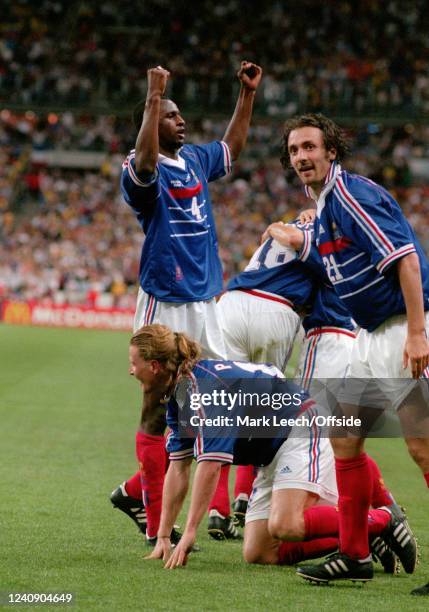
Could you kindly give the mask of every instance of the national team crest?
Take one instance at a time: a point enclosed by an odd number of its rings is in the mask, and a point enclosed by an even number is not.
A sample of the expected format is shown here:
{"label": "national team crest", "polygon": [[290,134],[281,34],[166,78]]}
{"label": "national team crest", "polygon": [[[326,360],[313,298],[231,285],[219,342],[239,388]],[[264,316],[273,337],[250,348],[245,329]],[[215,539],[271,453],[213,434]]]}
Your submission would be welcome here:
{"label": "national team crest", "polygon": [[332,232],[333,239],[336,240],[342,237],[342,235],[338,228],[337,227],[335,222],[332,222],[331,228]]}

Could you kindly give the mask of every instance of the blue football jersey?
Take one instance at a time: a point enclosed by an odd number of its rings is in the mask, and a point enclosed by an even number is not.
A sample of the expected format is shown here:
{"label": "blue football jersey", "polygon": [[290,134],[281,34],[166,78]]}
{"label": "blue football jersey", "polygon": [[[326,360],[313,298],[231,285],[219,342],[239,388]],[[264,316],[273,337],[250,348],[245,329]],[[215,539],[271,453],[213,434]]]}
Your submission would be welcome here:
{"label": "blue football jersey", "polygon": [[321,281],[316,292],[310,313],[303,318],[302,323],[304,329],[306,333],[317,328],[337,328],[346,329],[352,331],[356,329],[356,324],[347,308],[337,294],[332,285],[328,282]]}
{"label": "blue football jersey", "polygon": [[374,330],[389,317],[406,313],[405,305],[395,265],[399,259],[411,253],[417,253],[420,261],[425,310],[429,310],[429,266],[420,244],[396,201],[384,188],[363,177],[347,173],[336,165],[334,177],[326,187],[319,199],[315,227],[316,245],[327,275],[335,290],[358,325],[370,331]]}
{"label": "blue football jersey", "polygon": [[[280,245],[275,239],[269,238],[257,249],[243,272],[232,279],[227,286],[227,290],[243,289],[261,291],[280,296],[289,302],[291,306],[303,306],[308,304],[311,300],[314,279],[309,268],[302,263],[294,249]],[[302,225],[296,223],[297,226],[310,231],[312,224]]]}
{"label": "blue football jersey", "polygon": [[311,310],[303,319],[302,324],[306,333],[315,329],[322,328],[339,328],[353,331],[356,327],[356,323],[352,318],[348,309],[344,303],[337,294],[327,275],[322,259],[316,247],[314,227],[303,229],[304,233],[304,243],[298,256],[312,272],[318,280],[314,290],[314,298],[311,306]]}
{"label": "blue football jersey", "polygon": [[[238,465],[251,465],[260,466],[269,464],[282,444],[287,439],[290,428],[280,427],[277,434],[270,437],[260,438],[240,435],[236,424],[226,425],[219,435],[214,436],[211,427],[200,426],[196,435],[190,431],[186,436],[183,430],[184,406],[188,404],[190,395],[203,392],[209,389],[237,395],[251,389],[252,393],[258,392],[258,397],[266,395],[272,398],[285,397],[285,392],[292,398],[290,404],[278,406],[275,411],[278,420],[285,417],[292,418],[312,408],[313,403],[304,391],[285,380],[283,375],[274,365],[231,361],[203,360],[197,363],[190,377],[182,380],[177,387],[174,395],[168,403],[167,424],[171,431],[168,438],[167,447],[171,460],[178,460],[194,455],[198,461],[219,461],[223,463],[234,463]],[[215,413],[234,420],[239,414],[242,418],[251,411],[247,406],[237,403],[233,412],[216,408]],[[206,416],[214,406],[206,402],[202,410]],[[264,414],[273,415],[274,411],[267,407]],[[256,405],[257,414],[262,415],[263,410]],[[246,387],[246,379],[249,386],[251,381],[254,385]]]}
{"label": "blue football jersey", "polygon": [[162,301],[171,302],[189,302],[207,300],[219,294],[222,289],[222,268],[218,253],[218,243],[209,192],[208,183],[229,173],[231,169],[231,159],[228,146],[222,142],[215,142],[204,145],[184,145],[179,152],[177,161],[160,155],[155,174],[150,178],[137,175],[135,167],[135,151],[131,151],[123,164],[121,180],[121,189],[125,200],[134,210],[145,234],[145,239],[141,255],[139,279],[142,289]]}

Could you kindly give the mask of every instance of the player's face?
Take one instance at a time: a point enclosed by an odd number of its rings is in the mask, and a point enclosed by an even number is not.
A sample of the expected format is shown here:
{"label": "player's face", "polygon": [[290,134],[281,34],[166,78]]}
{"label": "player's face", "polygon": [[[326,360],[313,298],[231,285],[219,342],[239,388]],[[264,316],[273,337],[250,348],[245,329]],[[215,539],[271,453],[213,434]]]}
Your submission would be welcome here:
{"label": "player's face", "polygon": [[138,348],[132,345],[129,348],[129,361],[130,365],[129,370],[129,374],[137,379],[141,384],[143,390],[147,392],[151,390],[157,381],[159,370],[159,363],[154,360],[145,360],[140,356]]}
{"label": "player's face", "polygon": [[158,133],[159,131],[159,138],[160,148],[169,152],[174,152],[183,145],[185,138],[185,123],[176,104],[170,100],[163,100],[161,104]]}
{"label": "player's face", "polygon": [[333,149],[329,151],[326,149],[323,138],[323,133],[318,127],[305,126],[291,131],[288,138],[288,150],[291,163],[295,171],[303,183],[313,188],[318,194],[321,191],[332,162],[336,156],[336,151]]}

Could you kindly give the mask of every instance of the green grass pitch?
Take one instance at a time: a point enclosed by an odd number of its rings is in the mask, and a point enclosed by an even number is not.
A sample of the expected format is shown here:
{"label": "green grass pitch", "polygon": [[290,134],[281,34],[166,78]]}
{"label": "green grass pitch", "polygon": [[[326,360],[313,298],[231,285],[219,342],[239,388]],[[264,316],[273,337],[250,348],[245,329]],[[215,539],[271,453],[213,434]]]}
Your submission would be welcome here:
{"label": "green grass pitch", "polygon": [[[0,592],[73,592],[75,599],[73,610],[205,610],[337,610],[354,609],[374,612],[410,609],[428,610],[429,600],[409,597],[410,589],[429,580],[429,536],[427,531],[429,496],[421,476],[409,458],[401,440],[372,440],[368,447],[381,466],[386,480],[401,504],[406,506],[411,523],[420,541],[422,562],[414,576],[385,577],[378,569],[375,581],[362,587],[350,584],[336,584],[326,587],[312,586],[297,578],[293,568],[246,566],[241,559],[240,543],[209,541],[203,524],[198,540],[203,552],[192,555],[187,569],[166,571],[160,562],[143,560],[148,551],[136,528],[126,516],[112,508],[108,499],[111,490],[135,471],[134,434],[139,415],[139,387],[128,376],[127,350],[129,335],[124,333],[74,330],[58,330],[0,325],[1,490],[0,495]],[[59,609],[53,605],[43,605],[43,609]]]}

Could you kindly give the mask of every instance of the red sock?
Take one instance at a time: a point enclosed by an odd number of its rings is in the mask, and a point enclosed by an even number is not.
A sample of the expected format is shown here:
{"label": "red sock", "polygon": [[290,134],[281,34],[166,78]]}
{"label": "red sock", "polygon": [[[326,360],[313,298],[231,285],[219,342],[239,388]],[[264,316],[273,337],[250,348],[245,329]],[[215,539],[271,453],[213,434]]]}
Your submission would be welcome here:
{"label": "red sock", "polygon": [[338,538],[334,537],[326,537],[309,541],[297,542],[281,542],[279,546],[278,555],[278,565],[293,565],[307,559],[319,558],[327,555],[337,550],[338,548]]}
{"label": "red sock", "polygon": [[238,466],[236,470],[236,475],[234,493],[234,497],[237,498],[241,494],[245,494],[250,497],[255,476],[255,470],[254,466]]}
{"label": "red sock", "polygon": [[156,435],[151,435],[137,432],[136,441],[136,445],[137,457],[139,461],[141,470],[141,479],[143,494],[143,500],[147,515],[147,528],[146,533],[148,537],[152,537],[156,536],[158,531],[161,511],[162,499],[162,491],[164,482],[166,457],[165,452],[165,440],[164,436]]}
{"label": "red sock", "polygon": [[339,516],[338,509],[333,506],[314,506],[304,511],[305,533],[305,540],[310,540],[315,538],[319,538],[327,536],[334,536],[338,537],[339,521]]}
{"label": "red sock", "polygon": [[367,456],[368,463],[371,473],[373,488],[372,496],[370,504],[373,508],[377,508],[381,506],[386,506],[390,505],[394,501],[392,496],[390,492],[386,487],[384,482],[379,468],[377,464],[373,458],[368,455]]}
{"label": "red sock", "polygon": [[219,479],[216,490],[210,503],[208,510],[216,509],[221,515],[225,517],[230,515],[229,483],[228,482],[229,478],[230,464],[226,464],[221,467]]}
{"label": "red sock", "polygon": [[428,487],[429,487],[429,472],[425,474],[424,473],[424,478]]}
{"label": "red sock", "polygon": [[[305,540],[309,540],[331,536],[338,536],[339,524],[339,514],[337,508],[330,506],[315,506],[304,511],[305,533]],[[373,509],[368,511],[368,532],[370,536],[379,535],[386,527],[391,517],[390,513],[386,510],[380,509]]]}
{"label": "red sock", "polygon": [[384,530],[390,520],[391,516],[387,510],[377,509],[371,509],[368,514],[368,532],[369,536],[373,536],[378,535]]}
{"label": "red sock", "polygon": [[126,491],[129,496],[135,499],[142,500],[141,472],[139,470],[136,474],[126,481],[125,486]]}
{"label": "red sock", "polygon": [[368,512],[372,494],[372,488],[371,471],[369,467],[366,454],[362,453],[358,457],[343,459],[335,458],[336,474],[339,497],[338,507],[339,511],[339,531],[340,551],[354,559],[365,559],[369,557],[368,533]]}

